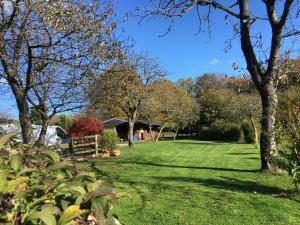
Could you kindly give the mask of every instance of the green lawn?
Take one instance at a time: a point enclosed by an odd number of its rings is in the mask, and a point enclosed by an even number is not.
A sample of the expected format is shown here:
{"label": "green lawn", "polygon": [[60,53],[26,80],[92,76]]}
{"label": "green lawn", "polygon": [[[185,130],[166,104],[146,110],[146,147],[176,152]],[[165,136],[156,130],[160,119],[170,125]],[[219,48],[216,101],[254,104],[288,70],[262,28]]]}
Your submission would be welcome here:
{"label": "green lawn", "polygon": [[113,178],[114,187],[119,190],[128,192],[131,197],[122,198],[115,203],[113,211],[125,225],[190,224],[225,225],[247,224],[251,225],[258,224],[280,224],[284,225],[295,224],[300,224],[300,197],[290,193],[292,188],[290,178],[286,175],[275,175],[259,172],[259,158],[258,149],[254,149],[252,145],[184,140],[175,141],[164,141],[156,144],[151,142],[136,144],[135,149],[123,148],[121,158],[96,159],[81,166],[88,166],[94,170],[100,175],[106,175]]}

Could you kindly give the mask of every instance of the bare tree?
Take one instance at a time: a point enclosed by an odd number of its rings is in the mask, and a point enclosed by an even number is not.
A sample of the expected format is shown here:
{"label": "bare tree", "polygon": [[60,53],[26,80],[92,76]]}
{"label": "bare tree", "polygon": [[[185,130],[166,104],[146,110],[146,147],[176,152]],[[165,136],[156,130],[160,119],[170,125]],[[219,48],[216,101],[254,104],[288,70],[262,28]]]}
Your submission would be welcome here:
{"label": "bare tree", "polygon": [[[270,0],[262,0],[261,3],[265,8],[266,16],[260,16],[255,9],[250,10],[251,6],[248,0],[227,1],[209,0],[158,0],[152,2],[156,5],[152,8],[146,8],[144,17],[149,16],[161,16],[172,20],[176,17],[180,17],[189,11],[193,9],[197,11],[200,22],[204,20],[210,24],[210,15],[213,10],[219,10],[226,14],[225,19],[232,17],[238,20],[239,23],[234,26],[234,35],[240,37],[241,48],[244,54],[248,70],[256,87],[258,90],[261,98],[262,106],[261,129],[262,129],[260,141],[261,165],[261,170],[273,170],[272,160],[277,154],[274,127],[275,129],[276,112],[278,101],[276,90],[278,82],[280,52],[283,38],[295,36],[300,34],[298,27],[295,23],[299,15],[299,0],[286,0],[282,1]],[[271,40],[269,44],[264,43],[258,40],[254,40],[253,28],[257,21],[265,21],[271,30]],[[260,52],[263,52],[263,58],[258,58]],[[258,35],[258,39],[262,36]],[[255,45],[258,41],[259,45]],[[259,47],[258,51],[255,50]]]}
{"label": "bare tree", "polygon": [[108,108],[120,107],[128,119],[128,143],[130,147],[134,145],[133,137],[134,125],[142,102],[147,96],[149,94],[147,86],[151,84],[153,81],[166,75],[165,71],[161,69],[161,67],[158,61],[146,55],[130,55],[121,61],[114,64],[103,72],[91,85],[89,95],[90,101],[90,105]]}
{"label": "bare tree", "polygon": [[27,94],[27,98],[29,102],[39,114],[41,119],[41,131],[38,138],[37,143],[44,144],[46,134],[48,126],[52,118],[57,114],[69,111],[79,110],[84,106],[85,100],[83,92],[84,92],[84,83],[86,79],[86,75],[83,71],[78,68],[67,68],[63,65],[55,63],[53,63],[36,75],[34,79],[34,85]]}
{"label": "bare tree", "polygon": [[46,68],[50,63],[57,62],[76,67],[89,64],[93,60],[95,55],[103,55],[108,54],[115,44],[115,42],[107,42],[116,24],[111,20],[112,8],[111,6],[98,1],[90,1],[87,4],[84,0],[68,1],[63,0],[51,1],[38,0],[32,1],[20,0],[0,1],[0,74],[1,78],[5,79],[10,87],[15,98],[19,112],[19,118],[22,130],[23,142],[30,143],[33,141],[32,130],[29,114],[29,105],[27,99],[28,92],[34,85],[35,76]]}

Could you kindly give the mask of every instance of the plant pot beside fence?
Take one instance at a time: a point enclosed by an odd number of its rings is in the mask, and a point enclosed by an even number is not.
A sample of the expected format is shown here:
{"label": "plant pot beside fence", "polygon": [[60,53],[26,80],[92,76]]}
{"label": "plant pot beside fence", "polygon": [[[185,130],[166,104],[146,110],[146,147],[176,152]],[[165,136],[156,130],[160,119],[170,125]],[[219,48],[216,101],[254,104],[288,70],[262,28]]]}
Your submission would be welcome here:
{"label": "plant pot beside fence", "polygon": [[111,153],[110,155],[111,152],[107,150],[105,150],[101,152],[100,155],[101,157],[106,158],[110,157]]}
{"label": "plant pot beside fence", "polygon": [[120,156],[121,152],[121,150],[117,149],[111,151],[111,156],[115,156],[116,157]]}

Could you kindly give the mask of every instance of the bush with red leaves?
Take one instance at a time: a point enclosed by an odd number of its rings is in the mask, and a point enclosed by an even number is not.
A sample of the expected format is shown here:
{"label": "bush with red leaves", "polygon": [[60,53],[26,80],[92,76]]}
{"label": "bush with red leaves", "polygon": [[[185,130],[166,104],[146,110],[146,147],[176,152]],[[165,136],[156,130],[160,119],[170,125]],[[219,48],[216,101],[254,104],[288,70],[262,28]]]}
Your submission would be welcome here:
{"label": "bush with red leaves", "polygon": [[94,117],[82,117],[75,121],[71,127],[68,132],[69,137],[82,137],[91,135],[98,134],[102,133],[103,129],[102,122],[96,118]]}

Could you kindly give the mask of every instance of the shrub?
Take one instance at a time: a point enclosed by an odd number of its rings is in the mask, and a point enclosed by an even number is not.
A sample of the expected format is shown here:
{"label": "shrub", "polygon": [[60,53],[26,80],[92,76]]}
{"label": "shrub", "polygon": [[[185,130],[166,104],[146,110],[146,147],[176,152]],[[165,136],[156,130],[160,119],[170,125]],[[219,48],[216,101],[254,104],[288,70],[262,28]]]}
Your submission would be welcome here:
{"label": "shrub", "polygon": [[98,134],[102,133],[103,129],[102,122],[96,118],[94,117],[82,117],[75,121],[71,127],[68,132],[68,135],[71,137],[80,137],[87,136],[91,135]]}
{"label": "shrub", "polygon": [[0,126],[0,135],[2,135],[6,134],[5,130]]}
{"label": "shrub", "polygon": [[249,123],[245,122],[243,122],[241,128],[243,133],[244,139],[246,143],[251,144],[255,143],[255,135],[254,131],[252,127]]}
{"label": "shrub", "polygon": [[239,141],[241,138],[241,133],[242,135],[241,128],[238,124],[229,123],[225,123],[221,121],[217,121],[210,127],[206,129],[201,131],[200,135],[200,139],[201,138],[205,140],[224,141]]}
{"label": "shrub", "polygon": [[121,225],[116,219],[108,214],[110,200],[116,196],[108,183],[101,180],[97,180],[95,174],[91,172],[80,171],[75,167],[73,163],[66,161],[61,161],[60,157],[56,152],[45,149],[34,149],[26,147],[21,151],[11,152],[8,158],[0,157],[0,224],[39,224],[54,225],[58,224],[62,225],[71,224],[102,224],[106,225],[110,224],[117,225]]}
{"label": "shrub", "polygon": [[100,142],[101,147],[105,150],[107,150],[111,151],[116,149],[117,147],[118,139],[118,135],[116,131],[112,130],[104,130],[102,135],[101,144]]}
{"label": "shrub", "polygon": [[276,165],[280,168],[286,170],[292,177],[292,181],[297,191],[300,192],[300,153],[299,148],[300,150],[300,142],[297,143],[297,144],[289,146],[285,146],[285,149],[280,150],[278,155],[275,160]]}

